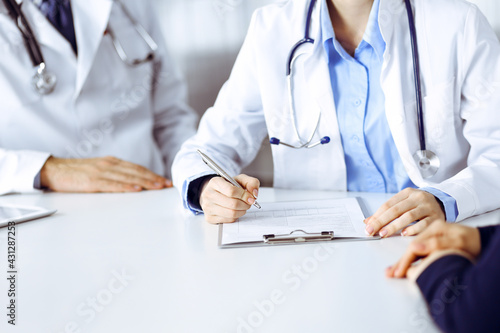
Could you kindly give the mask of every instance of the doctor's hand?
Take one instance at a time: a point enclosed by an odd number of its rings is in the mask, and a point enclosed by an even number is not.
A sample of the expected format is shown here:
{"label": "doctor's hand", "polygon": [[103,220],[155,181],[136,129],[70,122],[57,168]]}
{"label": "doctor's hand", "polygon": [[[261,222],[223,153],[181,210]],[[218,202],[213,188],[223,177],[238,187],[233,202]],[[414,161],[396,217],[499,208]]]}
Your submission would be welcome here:
{"label": "doctor's hand", "polygon": [[[458,254],[466,257],[471,261],[478,257],[481,251],[481,241],[480,234],[478,229],[456,224],[449,224],[442,222],[436,222],[416,237],[408,247],[405,253],[397,263],[386,270],[386,275],[389,277],[402,278],[406,276],[411,278],[419,275],[427,266],[445,253],[452,254]],[[411,265],[422,257],[426,259],[416,266]]]}
{"label": "doctor's hand", "polygon": [[[365,220],[366,226],[366,233],[371,236],[377,233],[383,238],[391,236],[399,230],[405,228],[401,235],[408,236],[415,235],[421,232],[432,223],[438,221],[445,221],[445,215],[438,200],[431,194],[425,191],[411,188],[407,188],[395,195],[379,208],[375,214]],[[410,227],[406,227],[414,221],[419,221]]]}
{"label": "doctor's hand", "polygon": [[261,183],[258,179],[242,174],[233,178],[245,189],[237,188],[221,177],[215,177],[210,179],[203,184],[200,199],[200,204],[205,216],[206,221],[213,224],[226,223],[230,223],[234,222],[239,218],[245,215],[247,211],[256,200],[258,196],[258,191]]}
{"label": "doctor's hand", "polygon": [[173,186],[171,181],[164,178],[141,166],[112,157],[107,157],[84,159],[65,159],[50,157],[46,162],[40,172],[41,182],[42,187],[48,188],[54,191],[61,192],[83,192],[87,193],[104,192],[136,192],[144,190],[142,189],[151,190],[160,189]]}

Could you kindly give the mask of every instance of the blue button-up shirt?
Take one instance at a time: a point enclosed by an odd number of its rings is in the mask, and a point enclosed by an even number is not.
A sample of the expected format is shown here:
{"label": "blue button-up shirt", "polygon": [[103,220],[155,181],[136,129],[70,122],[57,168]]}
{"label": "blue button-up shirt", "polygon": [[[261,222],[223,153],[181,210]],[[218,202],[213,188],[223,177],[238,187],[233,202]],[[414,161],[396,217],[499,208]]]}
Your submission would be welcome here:
{"label": "blue button-up shirt", "polygon": [[[380,83],[380,79],[386,45],[380,30],[378,18],[380,0],[375,0],[370,15],[363,39],[357,48],[353,57],[347,53],[336,39],[332,25],[326,1],[324,0],[321,6],[321,38],[327,56],[334,99],[342,142],[344,150],[347,175],[347,187],[348,191],[367,192],[381,192],[396,193],[407,187],[416,187],[410,179],[404,167],[394,142],[387,120],[385,112],[385,96]],[[444,204],[447,221],[455,221],[458,215],[456,201],[450,196],[436,189],[429,188],[424,189],[434,195]]]}

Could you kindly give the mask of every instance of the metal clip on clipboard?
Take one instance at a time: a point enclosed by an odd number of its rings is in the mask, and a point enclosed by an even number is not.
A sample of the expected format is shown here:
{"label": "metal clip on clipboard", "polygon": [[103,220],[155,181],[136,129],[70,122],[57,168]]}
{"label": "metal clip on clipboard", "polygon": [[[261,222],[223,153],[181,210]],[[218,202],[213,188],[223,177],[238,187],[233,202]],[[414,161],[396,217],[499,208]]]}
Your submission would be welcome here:
{"label": "metal clip on clipboard", "polygon": [[[329,241],[334,239],[334,231],[324,231],[320,233],[309,233],[303,230],[295,230],[290,233],[282,235],[277,235],[271,234],[267,235],[263,235],[264,242],[268,244],[275,244],[298,243],[310,242],[325,241]],[[302,233],[302,235],[295,235],[295,233]]]}

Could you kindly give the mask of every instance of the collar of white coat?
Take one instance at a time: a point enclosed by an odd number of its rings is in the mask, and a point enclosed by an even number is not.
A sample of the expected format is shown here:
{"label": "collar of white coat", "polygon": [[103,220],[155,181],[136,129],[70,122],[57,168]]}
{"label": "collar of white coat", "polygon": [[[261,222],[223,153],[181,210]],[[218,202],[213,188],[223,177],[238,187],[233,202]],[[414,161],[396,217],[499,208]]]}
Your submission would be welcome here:
{"label": "collar of white coat", "polygon": [[62,53],[69,59],[75,59],[77,70],[77,74],[75,90],[75,99],[79,95],[91,69],[95,56],[102,41],[103,36],[106,30],[114,0],[72,0],[71,4],[72,8],[78,52],[78,57],[75,56],[69,43],[51,24],[31,1],[23,0],[23,7],[28,17],[32,17],[34,26],[32,27],[37,38],[38,43],[46,47],[53,48]]}

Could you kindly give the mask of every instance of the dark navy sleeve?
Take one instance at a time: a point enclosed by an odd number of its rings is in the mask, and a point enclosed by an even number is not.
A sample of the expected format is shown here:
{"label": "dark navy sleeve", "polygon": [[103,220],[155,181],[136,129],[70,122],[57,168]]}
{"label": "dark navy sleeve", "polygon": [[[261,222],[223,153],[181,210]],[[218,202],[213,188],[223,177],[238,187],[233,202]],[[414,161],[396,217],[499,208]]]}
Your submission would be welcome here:
{"label": "dark navy sleeve", "polygon": [[489,227],[484,227],[478,228],[479,232],[480,232],[481,242],[481,247],[482,251],[488,248],[491,242],[491,240],[496,232],[500,233],[500,226],[487,226]]}
{"label": "dark navy sleeve", "polygon": [[216,175],[208,175],[199,178],[191,182],[189,185],[187,197],[188,204],[192,210],[194,210],[197,212],[201,213],[203,212],[201,206],[199,202],[201,193],[201,188],[205,181],[209,180],[214,177],[216,177]]}
{"label": "dark navy sleeve", "polygon": [[496,232],[499,227],[481,228],[482,253],[476,266],[467,259],[458,255],[452,255],[441,258],[429,266],[417,279],[417,283],[428,304],[431,315],[440,328],[445,332],[500,332],[500,317],[498,313],[500,309],[500,232]]}

